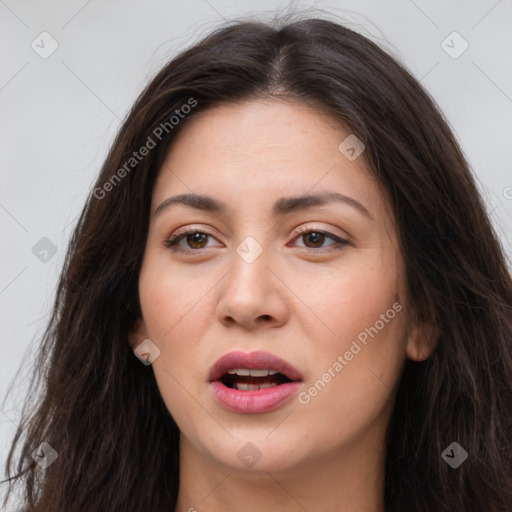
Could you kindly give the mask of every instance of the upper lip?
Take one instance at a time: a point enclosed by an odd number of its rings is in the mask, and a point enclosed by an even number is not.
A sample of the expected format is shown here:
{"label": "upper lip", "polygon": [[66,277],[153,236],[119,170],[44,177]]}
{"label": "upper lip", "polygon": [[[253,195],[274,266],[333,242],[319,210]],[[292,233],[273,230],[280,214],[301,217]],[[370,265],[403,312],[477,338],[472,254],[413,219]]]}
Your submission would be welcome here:
{"label": "upper lip", "polygon": [[262,351],[245,352],[241,351],[232,351],[219,358],[211,368],[207,379],[211,382],[216,380],[223,376],[227,371],[235,368],[256,369],[267,369],[274,370],[283,374],[291,380],[302,380],[302,375],[296,368],[281,358],[268,352]]}

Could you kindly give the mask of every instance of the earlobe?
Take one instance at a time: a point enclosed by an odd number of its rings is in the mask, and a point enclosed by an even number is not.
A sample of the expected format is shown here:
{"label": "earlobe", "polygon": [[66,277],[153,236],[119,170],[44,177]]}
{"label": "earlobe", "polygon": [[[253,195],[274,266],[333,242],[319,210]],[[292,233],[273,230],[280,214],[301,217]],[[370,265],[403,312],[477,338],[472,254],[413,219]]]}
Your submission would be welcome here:
{"label": "earlobe", "polygon": [[436,347],[439,340],[439,333],[433,326],[425,324],[417,325],[419,324],[414,324],[411,328],[409,332],[406,353],[408,359],[419,362],[423,361],[429,358]]}
{"label": "earlobe", "polygon": [[147,338],[147,333],[144,321],[138,318],[133,327],[129,332],[128,339],[129,344],[131,349],[134,350],[143,340]]}

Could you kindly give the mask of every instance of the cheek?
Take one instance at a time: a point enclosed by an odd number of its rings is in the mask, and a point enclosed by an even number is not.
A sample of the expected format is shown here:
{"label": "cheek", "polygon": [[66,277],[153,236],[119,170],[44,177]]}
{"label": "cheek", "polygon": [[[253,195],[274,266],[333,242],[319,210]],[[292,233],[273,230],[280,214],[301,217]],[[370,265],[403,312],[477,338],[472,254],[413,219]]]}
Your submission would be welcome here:
{"label": "cheek", "polygon": [[182,323],[186,321],[190,314],[197,314],[204,306],[206,292],[215,282],[211,273],[209,277],[192,273],[189,268],[185,273],[179,266],[171,265],[170,260],[166,255],[158,253],[154,254],[150,253],[146,258],[139,277],[139,294],[143,316],[148,330],[148,337],[153,336],[157,342],[166,343]]}
{"label": "cheek", "polygon": [[199,359],[201,340],[212,319],[212,310],[211,296],[207,292],[215,283],[215,277],[210,271],[209,282],[200,275],[183,272],[171,265],[165,255],[149,255],[141,270],[139,281],[139,297],[148,337],[160,348],[160,355],[153,364],[154,370],[162,385],[162,394],[179,394],[184,392],[179,383],[186,384],[189,391],[196,391],[190,389],[190,382],[198,382],[192,371]]}
{"label": "cheek", "polygon": [[[343,349],[362,332],[379,322],[378,327],[382,328],[381,316],[386,313],[398,299],[400,290],[397,289],[397,268],[391,255],[381,260],[382,254],[376,250],[348,257],[339,268],[327,269],[310,276],[295,276],[297,294],[309,309],[309,313],[301,316],[298,320],[311,335],[315,334],[315,346],[322,345],[324,349],[317,354],[330,354]],[[393,309],[388,316],[395,316]]]}
{"label": "cheek", "polygon": [[[368,265],[356,264],[338,273],[335,280],[323,281],[322,294],[309,294],[311,308],[318,316],[308,316],[309,325],[303,327],[309,332],[318,334],[312,339],[311,356],[315,362],[307,378],[307,387],[299,402],[306,410],[311,409],[307,416],[312,423],[328,415],[333,421],[334,435],[350,435],[349,430],[355,432],[376,418],[390,402],[405,358],[406,340],[406,319],[403,306],[399,301],[396,285],[396,267],[391,264],[372,264],[367,261]],[[317,331],[318,317],[330,328]],[[308,287],[303,287],[303,293],[307,294]]]}
{"label": "cheek", "polygon": [[157,275],[150,276],[146,274],[140,283],[139,293],[148,336],[160,348],[160,356],[152,363],[154,374],[162,399],[181,431],[193,432],[196,427],[192,419],[202,416],[204,412],[195,400],[191,398],[197,395],[197,387],[200,383],[194,373],[199,352],[199,342],[203,335],[205,319],[211,317],[205,313],[206,301],[199,301],[204,293],[187,287],[186,293],[176,284],[176,280],[169,276]]}

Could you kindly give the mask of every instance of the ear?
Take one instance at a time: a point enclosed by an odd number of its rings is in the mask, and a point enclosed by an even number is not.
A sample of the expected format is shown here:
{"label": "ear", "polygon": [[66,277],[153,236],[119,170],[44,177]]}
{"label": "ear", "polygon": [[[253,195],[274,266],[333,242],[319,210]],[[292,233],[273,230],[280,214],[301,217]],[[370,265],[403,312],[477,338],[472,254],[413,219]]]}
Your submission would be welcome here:
{"label": "ear", "polygon": [[439,331],[429,324],[420,324],[414,321],[414,319],[410,318],[409,322],[406,354],[409,359],[420,362],[426,360],[431,355],[438,343],[440,335]]}
{"label": "ear", "polygon": [[137,319],[133,327],[130,331],[128,337],[128,341],[131,349],[134,350],[142,341],[148,337],[146,327],[144,321],[141,319]]}

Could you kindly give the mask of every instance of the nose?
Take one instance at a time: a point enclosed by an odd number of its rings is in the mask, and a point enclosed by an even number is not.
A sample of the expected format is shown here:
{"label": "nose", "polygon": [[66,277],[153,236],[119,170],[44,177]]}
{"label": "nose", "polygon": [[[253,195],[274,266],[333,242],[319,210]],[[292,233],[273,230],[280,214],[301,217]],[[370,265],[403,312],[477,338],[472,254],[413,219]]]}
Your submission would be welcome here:
{"label": "nose", "polygon": [[216,313],[220,322],[227,327],[237,325],[247,330],[278,327],[286,323],[289,316],[289,310],[286,298],[286,287],[277,276],[278,272],[269,266],[273,266],[265,251],[253,262],[247,262],[234,251],[233,256],[233,266],[222,281],[223,285],[221,291]]}

